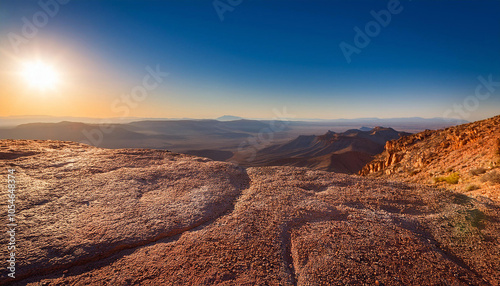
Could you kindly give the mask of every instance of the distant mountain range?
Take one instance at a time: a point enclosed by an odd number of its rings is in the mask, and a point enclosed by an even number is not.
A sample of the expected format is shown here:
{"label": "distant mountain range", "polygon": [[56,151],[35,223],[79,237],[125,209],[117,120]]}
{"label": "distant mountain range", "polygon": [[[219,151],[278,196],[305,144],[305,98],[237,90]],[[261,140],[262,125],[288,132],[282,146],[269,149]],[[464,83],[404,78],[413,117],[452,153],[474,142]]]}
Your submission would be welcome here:
{"label": "distant mountain range", "polygon": [[404,132],[399,132],[391,128],[376,127],[365,132],[366,126],[363,130],[353,129],[340,133],[329,131],[323,135],[319,136],[312,135],[306,136],[302,135],[284,144],[273,145],[258,151],[255,159],[248,165],[255,166],[290,166],[307,167],[318,170],[331,171],[342,173],[357,173],[369,162],[373,159],[373,156],[382,152],[387,141],[397,139],[411,134]]}
{"label": "distant mountain range", "polygon": [[[356,172],[376,154],[382,152],[386,140],[396,139],[404,132],[418,132],[428,129],[438,129],[454,125],[441,118],[428,119],[418,118],[380,119],[362,119],[326,121],[289,121],[284,119],[279,122],[271,120],[250,120],[246,119],[230,120],[238,117],[226,115],[216,120],[212,119],[200,120],[133,120],[133,118],[115,120],[131,120],[133,122],[101,124],[95,118],[91,123],[83,122],[65,121],[53,123],[36,122],[36,120],[54,120],[54,117],[14,117],[0,118],[0,139],[29,139],[74,141],[106,148],[143,148],[162,149],[210,158],[214,160],[238,162],[242,165],[279,165],[308,166],[317,169],[349,173]],[[250,158],[240,151],[250,150],[254,153],[258,151],[257,158]],[[31,122],[8,127],[5,126],[21,120]],[[376,132],[375,126],[389,126],[394,129],[381,129]],[[318,137],[312,134],[325,134]]]}
{"label": "distant mountain range", "polygon": [[141,121],[124,124],[92,124],[76,122],[42,123],[36,123],[22,124],[15,127],[0,129],[0,139],[25,139],[56,140],[80,142],[107,148],[142,148],[165,149],[173,150],[177,152],[183,152],[187,150],[236,148],[241,141],[256,134],[268,126],[268,124],[258,121],[243,120],[233,121],[201,120],[171,120],[167,121]]}
{"label": "distant mountain range", "polygon": [[[400,130],[406,130],[410,129],[414,130],[435,129],[436,126],[444,127],[461,124],[468,123],[468,121],[455,119],[439,118],[432,118],[411,117],[407,118],[366,118],[344,119],[284,118],[280,120],[292,122],[305,123],[316,125],[327,124],[341,126],[349,126],[355,128],[359,128],[363,126],[372,128],[376,126],[390,126]],[[230,121],[242,120],[243,119],[257,121],[271,121],[274,119],[264,118],[256,119],[244,118],[237,116],[229,115],[225,115],[214,119],[173,118],[155,118],[133,117],[119,118],[121,117],[109,118],[101,118],[58,116],[10,116],[0,117],[0,127],[14,127],[21,124],[36,123],[57,123],[65,121],[72,122],[78,122],[92,124],[110,123],[115,124],[124,124],[141,121],[200,121],[207,120]]]}

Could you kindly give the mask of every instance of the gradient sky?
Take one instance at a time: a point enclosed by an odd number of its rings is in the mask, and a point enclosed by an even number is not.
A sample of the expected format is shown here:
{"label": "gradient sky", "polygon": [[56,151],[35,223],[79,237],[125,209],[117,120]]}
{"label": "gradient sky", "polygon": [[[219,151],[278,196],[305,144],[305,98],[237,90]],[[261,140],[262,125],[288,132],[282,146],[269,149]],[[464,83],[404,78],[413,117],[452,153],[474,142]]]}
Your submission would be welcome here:
{"label": "gradient sky", "polygon": [[[290,115],[299,118],[411,117],[440,117],[456,104],[473,103],[479,75],[500,82],[500,1],[401,1],[402,12],[392,16],[390,23],[358,54],[353,54],[351,63],[347,62],[339,46],[342,41],[354,45],[355,27],[363,29],[373,18],[369,11],[387,9],[388,1],[303,1],[244,0],[220,20],[212,1],[129,1],[73,0],[59,7],[59,11],[33,36],[15,50],[11,42],[12,33],[23,36],[23,17],[33,22],[33,15],[42,10],[37,1],[1,0],[0,8],[0,116],[21,115],[83,116],[88,117],[120,117],[126,113],[116,108],[121,96],[140,84],[147,73],[145,67],[157,67],[170,74],[159,87],[149,92],[147,98],[127,110],[127,116],[172,118],[176,117],[213,118],[226,114],[255,118],[271,118],[275,116],[273,109],[283,110],[285,106]],[[51,91],[31,89],[19,74],[22,63],[38,59],[53,65],[60,73],[62,82]],[[452,111],[446,115],[471,120],[485,118],[500,114],[500,86],[497,86],[488,99],[477,99],[478,108],[470,108],[464,116]]]}

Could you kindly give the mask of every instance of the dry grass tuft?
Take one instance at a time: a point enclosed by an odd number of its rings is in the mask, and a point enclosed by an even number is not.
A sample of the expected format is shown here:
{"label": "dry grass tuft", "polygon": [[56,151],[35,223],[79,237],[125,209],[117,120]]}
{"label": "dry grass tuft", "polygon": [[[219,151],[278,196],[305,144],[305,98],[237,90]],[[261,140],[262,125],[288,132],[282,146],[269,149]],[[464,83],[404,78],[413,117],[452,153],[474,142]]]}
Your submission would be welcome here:
{"label": "dry grass tuft", "polygon": [[481,181],[486,182],[490,182],[496,184],[500,184],[500,174],[498,171],[494,170],[495,171],[489,171],[491,172],[487,173],[481,177]]}

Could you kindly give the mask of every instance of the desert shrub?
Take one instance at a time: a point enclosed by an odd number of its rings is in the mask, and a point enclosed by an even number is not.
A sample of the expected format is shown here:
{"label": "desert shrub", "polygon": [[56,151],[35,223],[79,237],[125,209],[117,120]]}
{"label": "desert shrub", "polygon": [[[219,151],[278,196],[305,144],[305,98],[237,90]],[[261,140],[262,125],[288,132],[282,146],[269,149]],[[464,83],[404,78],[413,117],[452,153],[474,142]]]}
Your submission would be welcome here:
{"label": "desert shrub", "polygon": [[454,216],[448,224],[448,225],[454,227],[453,236],[456,239],[470,239],[471,236],[481,236],[481,229],[484,229],[488,220],[488,218],[485,213],[484,213],[478,209],[470,209],[463,212],[459,212],[457,216]]}
{"label": "desert shrub", "polygon": [[487,169],[486,169],[482,167],[478,167],[480,168],[471,169],[469,172],[470,174],[474,176],[478,176],[478,175],[486,173]]}
{"label": "desert shrub", "polygon": [[477,209],[472,209],[474,210],[468,210],[467,213],[466,219],[470,222],[473,227],[482,229],[485,226],[484,221],[486,219],[486,215],[481,211]]}
{"label": "desert shrub", "polygon": [[417,170],[413,169],[411,170],[409,170],[408,173],[410,176],[413,176],[421,172],[420,170],[416,169]]}
{"label": "desert shrub", "polygon": [[472,184],[470,185],[468,185],[465,190],[468,191],[473,191],[479,189],[480,189],[480,187],[476,185]]}
{"label": "desert shrub", "polygon": [[498,171],[494,170],[495,171],[491,171],[482,176],[481,179],[482,182],[491,182],[496,184],[500,184],[500,174]]}
{"label": "desert shrub", "polygon": [[435,177],[434,180],[435,183],[444,182],[446,182],[450,184],[457,184],[459,181],[460,177],[459,173],[453,173],[449,175],[444,177]]}

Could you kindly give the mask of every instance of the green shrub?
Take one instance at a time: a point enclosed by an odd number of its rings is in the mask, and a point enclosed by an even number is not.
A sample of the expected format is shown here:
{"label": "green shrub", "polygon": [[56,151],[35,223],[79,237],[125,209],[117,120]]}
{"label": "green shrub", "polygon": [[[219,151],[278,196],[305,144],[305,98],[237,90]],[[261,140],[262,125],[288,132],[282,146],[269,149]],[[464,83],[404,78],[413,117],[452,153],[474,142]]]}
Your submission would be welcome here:
{"label": "green shrub", "polygon": [[434,180],[435,183],[444,182],[446,182],[450,184],[457,184],[459,181],[460,177],[459,173],[453,173],[445,177],[435,177]]}
{"label": "green shrub", "polygon": [[478,175],[486,173],[487,169],[486,169],[482,167],[478,167],[480,168],[471,169],[469,172],[470,174],[474,176],[478,176]]}

